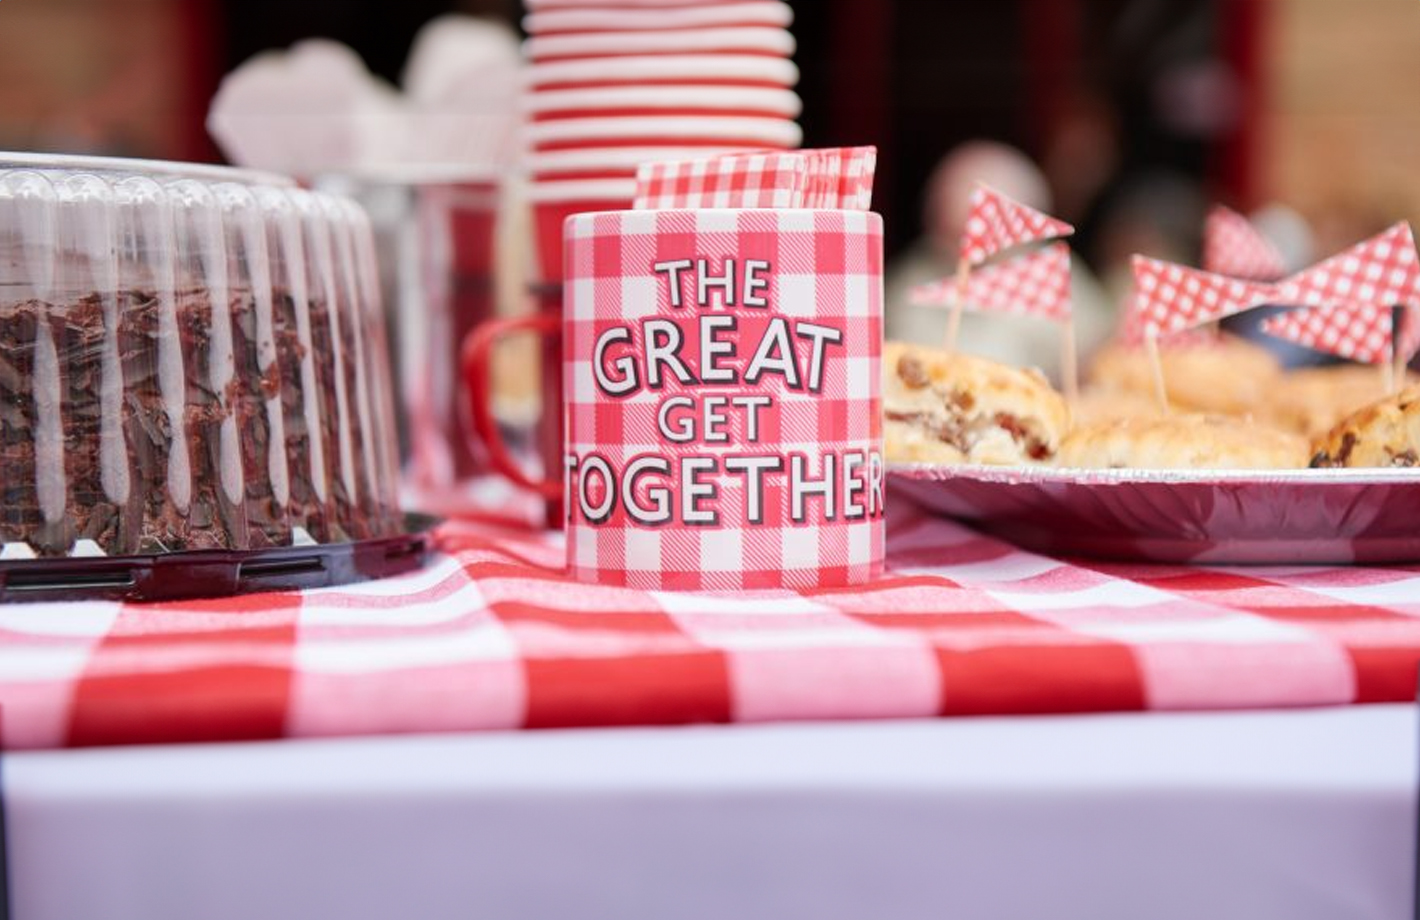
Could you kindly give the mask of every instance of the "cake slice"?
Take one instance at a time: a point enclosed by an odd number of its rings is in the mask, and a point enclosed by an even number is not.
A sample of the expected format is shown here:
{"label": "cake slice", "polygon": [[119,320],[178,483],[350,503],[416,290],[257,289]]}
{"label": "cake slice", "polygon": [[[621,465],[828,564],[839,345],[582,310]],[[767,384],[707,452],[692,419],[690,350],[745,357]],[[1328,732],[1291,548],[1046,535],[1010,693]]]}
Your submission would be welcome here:
{"label": "cake slice", "polygon": [[886,454],[889,460],[946,463],[974,463],[1004,465],[1048,463],[1052,460],[1070,421],[1066,403],[1038,371],[1014,368],[974,356],[947,352],[891,341],[884,347],[883,362]]}

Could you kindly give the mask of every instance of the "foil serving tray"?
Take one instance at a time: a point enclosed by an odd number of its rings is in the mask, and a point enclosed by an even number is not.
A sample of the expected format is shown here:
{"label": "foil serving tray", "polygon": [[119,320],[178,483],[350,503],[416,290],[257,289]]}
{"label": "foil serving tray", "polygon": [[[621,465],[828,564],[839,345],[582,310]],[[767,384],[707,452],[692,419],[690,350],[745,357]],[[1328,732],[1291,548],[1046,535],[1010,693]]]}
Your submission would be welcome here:
{"label": "foil serving tray", "polygon": [[1153,562],[1239,564],[1420,563],[1420,469],[1216,470],[1108,470],[889,463],[887,483],[894,499],[909,501],[933,513],[958,519],[1030,550],[1057,556]]}

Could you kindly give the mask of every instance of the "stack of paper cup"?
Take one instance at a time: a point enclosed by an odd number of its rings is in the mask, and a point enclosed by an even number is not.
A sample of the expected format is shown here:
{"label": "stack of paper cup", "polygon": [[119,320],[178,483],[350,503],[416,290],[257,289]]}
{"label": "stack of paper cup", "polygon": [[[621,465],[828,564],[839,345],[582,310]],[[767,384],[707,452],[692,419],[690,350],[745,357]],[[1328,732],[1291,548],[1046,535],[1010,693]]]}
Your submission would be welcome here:
{"label": "stack of paper cup", "polygon": [[560,280],[561,224],[570,213],[629,208],[635,194],[637,166],[646,162],[700,158],[737,151],[794,149],[801,143],[799,98],[793,91],[799,72],[791,60],[795,43],[788,30],[793,13],[783,0],[525,0],[530,11],[525,18],[528,83],[524,96],[539,272],[543,280]]}

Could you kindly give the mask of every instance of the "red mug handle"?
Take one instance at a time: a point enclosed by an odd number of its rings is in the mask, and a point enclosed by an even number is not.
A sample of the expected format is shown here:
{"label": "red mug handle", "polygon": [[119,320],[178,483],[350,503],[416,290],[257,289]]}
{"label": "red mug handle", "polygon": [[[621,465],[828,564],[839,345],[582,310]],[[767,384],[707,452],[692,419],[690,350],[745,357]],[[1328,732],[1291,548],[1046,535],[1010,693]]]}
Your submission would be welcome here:
{"label": "red mug handle", "polygon": [[560,318],[546,313],[520,317],[491,319],[481,324],[466,336],[461,349],[461,372],[470,397],[471,411],[475,431],[487,449],[489,459],[495,469],[516,484],[537,493],[551,501],[561,499],[563,486],[554,469],[552,478],[537,479],[528,475],[513,458],[502,438],[492,407],[491,352],[499,340],[507,335],[519,332],[532,332],[543,337],[560,333]]}

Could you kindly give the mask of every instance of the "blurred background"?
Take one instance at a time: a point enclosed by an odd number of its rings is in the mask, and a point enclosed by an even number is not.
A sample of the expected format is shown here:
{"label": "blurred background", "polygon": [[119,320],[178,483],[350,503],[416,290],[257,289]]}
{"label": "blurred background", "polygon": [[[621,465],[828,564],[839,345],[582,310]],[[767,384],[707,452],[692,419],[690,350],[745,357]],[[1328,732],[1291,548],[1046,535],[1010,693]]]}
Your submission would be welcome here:
{"label": "blurred background", "polygon": [[[1412,0],[900,0],[795,0],[805,146],[874,142],[881,148],[877,206],[888,218],[890,254],[902,254],[922,235],[928,181],[942,156],[964,140],[986,138],[1007,142],[1034,158],[1048,182],[1055,213],[1080,225],[1079,252],[1103,276],[1125,248],[1195,257],[1202,208],[1215,199],[1248,210],[1283,201],[1308,218],[1318,252],[1332,251],[1396,219],[1420,217],[1420,4]],[[257,52],[321,35],[349,44],[378,76],[397,79],[418,29],[435,16],[454,11],[499,18],[516,27],[522,10],[516,0],[407,0],[386,5],[329,0],[10,0],[0,4],[0,148],[220,160],[203,126],[208,103],[222,75]]]}

